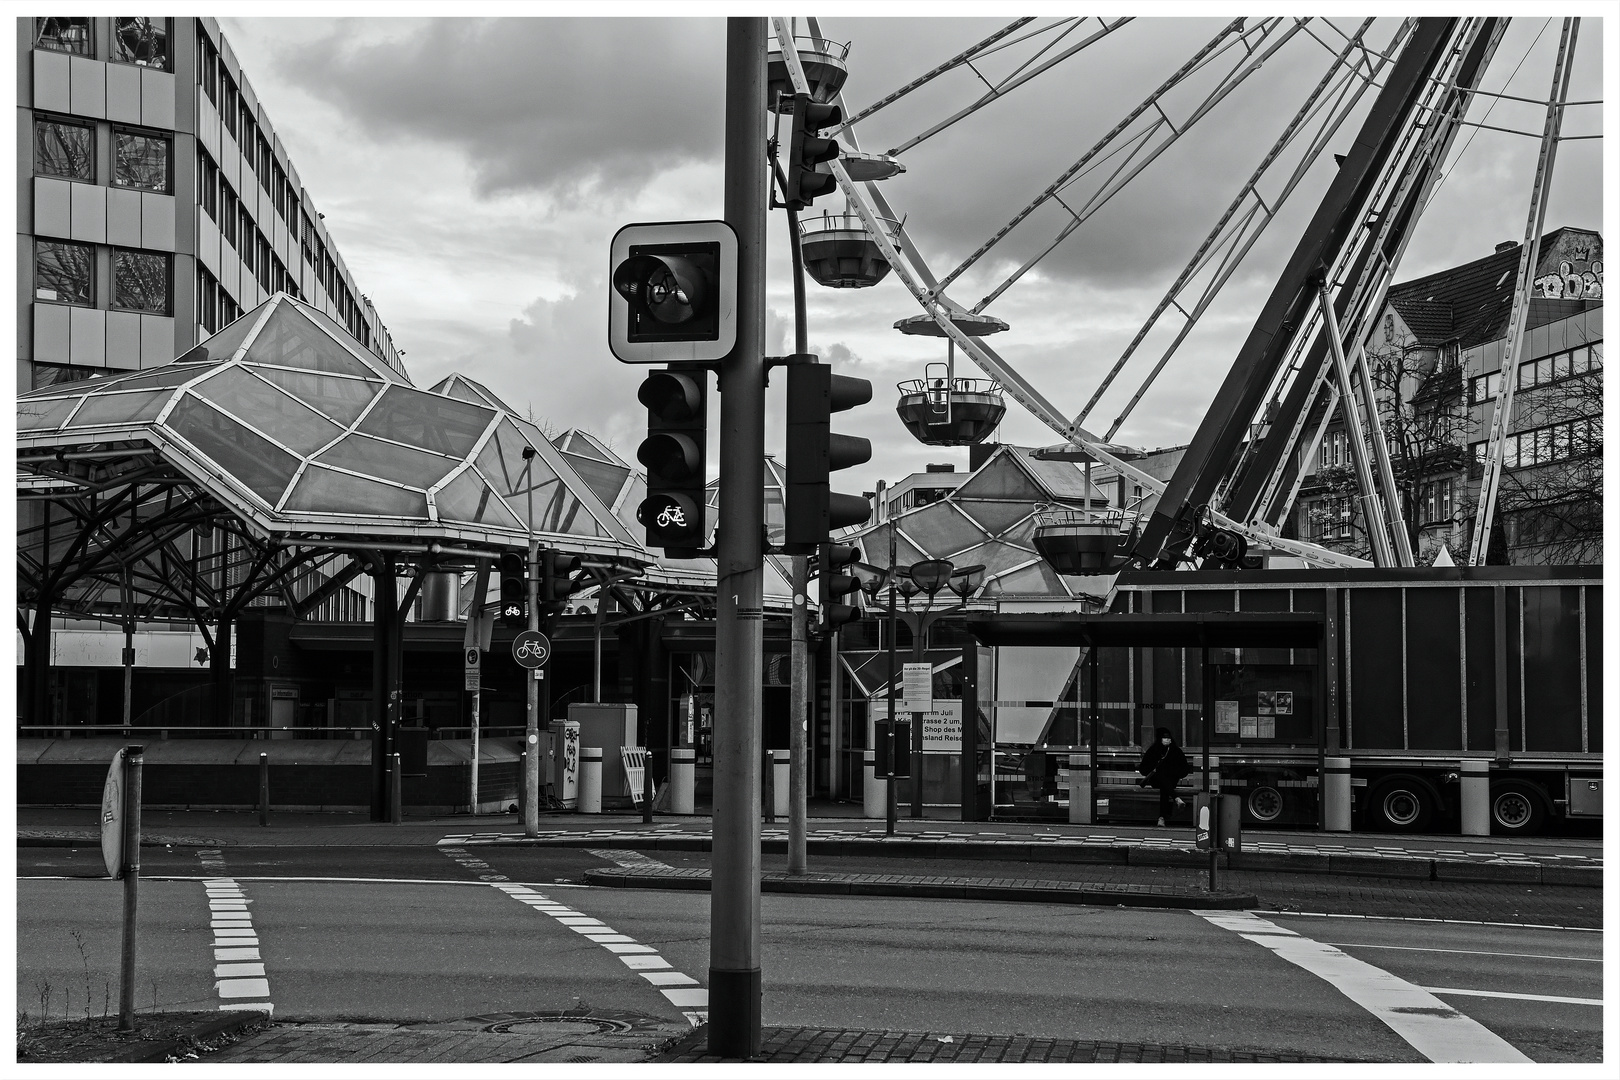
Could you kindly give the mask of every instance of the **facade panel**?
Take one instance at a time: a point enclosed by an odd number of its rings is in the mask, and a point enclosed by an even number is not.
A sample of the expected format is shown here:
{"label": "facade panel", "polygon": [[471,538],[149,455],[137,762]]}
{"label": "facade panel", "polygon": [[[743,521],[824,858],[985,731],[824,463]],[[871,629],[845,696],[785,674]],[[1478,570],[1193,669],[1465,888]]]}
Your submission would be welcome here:
{"label": "facade panel", "polygon": [[144,369],[169,363],[176,358],[174,350],[174,320],[169,316],[141,315],[141,342],[140,367]]}
{"label": "facade panel", "polygon": [[76,240],[95,243],[105,243],[107,226],[106,213],[106,189],[97,185],[72,183],[70,187],[71,209],[71,237]]}
{"label": "facade panel", "polygon": [[92,308],[76,308],[69,308],[69,362],[75,365],[89,367],[103,367],[106,362],[105,331],[105,311]]}
{"label": "facade panel", "polygon": [[140,123],[149,127],[174,129],[176,120],[176,76],[168,72],[151,68],[138,68],[140,75]]}
{"label": "facade panel", "polygon": [[107,210],[107,242],[112,245],[126,247],[142,247],[142,193],[128,189],[108,188],[106,192]]}
{"label": "facade panel", "polygon": [[69,58],[69,111],[79,116],[105,118],[106,92],[105,63],[86,58],[74,56]]}
{"label": "facade panel", "polygon": [[145,192],[141,194],[141,246],[148,249],[171,252],[175,250],[175,214],[176,200],[173,196]]}
{"label": "facade panel", "polygon": [[69,308],[63,305],[36,303],[33,307],[33,352],[35,361],[47,363],[66,364],[70,362],[69,339]]}
{"label": "facade panel", "polygon": [[105,65],[106,78],[105,87],[106,98],[105,115],[111,121],[142,125],[141,90],[141,68],[127,64],[114,63]]}
{"label": "facade panel", "polygon": [[71,111],[70,74],[69,58],[66,54],[45,50],[30,50],[33,67],[33,108],[52,112],[67,113]]}
{"label": "facade panel", "polygon": [[34,177],[34,195],[33,232],[38,235],[66,238],[71,237],[71,224],[72,184],[68,181],[45,177]]}
{"label": "facade panel", "polygon": [[112,358],[127,357],[139,357],[141,353],[141,316],[135,312],[108,311],[106,321],[106,343],[108,356]]}

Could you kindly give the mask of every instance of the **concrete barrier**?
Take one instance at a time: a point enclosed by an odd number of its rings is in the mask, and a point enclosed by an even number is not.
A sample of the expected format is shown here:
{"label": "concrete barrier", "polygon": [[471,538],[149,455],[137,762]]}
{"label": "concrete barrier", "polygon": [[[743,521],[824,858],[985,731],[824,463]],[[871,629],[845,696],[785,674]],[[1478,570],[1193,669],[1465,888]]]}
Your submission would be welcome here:
{"label": "concrete barrier", "polygon": [[695,749],[676,747],[671,752],[670,812],[680,815],[691,815],[695,813]]}
{"label": "concrete barrier", "polygon": [[588,814],[600,814],[602,810],[602,749],[598,747],[581,747],[577,800],[578,812]]}

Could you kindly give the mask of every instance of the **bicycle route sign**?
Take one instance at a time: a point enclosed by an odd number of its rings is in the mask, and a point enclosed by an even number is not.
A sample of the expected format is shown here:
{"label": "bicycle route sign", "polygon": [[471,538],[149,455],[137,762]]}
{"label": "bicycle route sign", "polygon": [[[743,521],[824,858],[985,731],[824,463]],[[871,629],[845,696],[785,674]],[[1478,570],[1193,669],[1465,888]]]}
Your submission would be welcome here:
{"label": "bicycle route sign", "polygon": [[535,670],[543,667],[549,658],[551,645],[547,637],[538,631],[524,630],[513,639],[512,651],[514,659],[523,667],[530,670]]}

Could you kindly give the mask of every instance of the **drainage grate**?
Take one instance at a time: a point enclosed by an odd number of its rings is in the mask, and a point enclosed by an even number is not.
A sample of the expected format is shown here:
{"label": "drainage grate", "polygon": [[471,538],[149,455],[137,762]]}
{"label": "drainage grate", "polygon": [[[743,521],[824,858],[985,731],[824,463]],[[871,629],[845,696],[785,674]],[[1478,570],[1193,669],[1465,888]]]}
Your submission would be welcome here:
{"label": "drainage grate", "polygon": [[483,1030],[494,1033],[541,1035],[551,1037],[567,1035],[584,1036],[627,1034],[647,1026],[648,1021],[659,1022],[652,1018],[626,1014],[622,1016],[585,1014],[580,1012],[556,1012],[507,1014],[498,1017],[485,1016],[476,1019],[495,1022],[485,1024]]}

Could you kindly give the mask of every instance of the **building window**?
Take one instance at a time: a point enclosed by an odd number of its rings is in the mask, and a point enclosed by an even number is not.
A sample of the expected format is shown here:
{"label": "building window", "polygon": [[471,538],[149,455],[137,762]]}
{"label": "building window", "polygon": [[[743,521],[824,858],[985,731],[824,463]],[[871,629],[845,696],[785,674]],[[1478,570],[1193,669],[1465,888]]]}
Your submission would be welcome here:
{"label": "building window", "polygon": [[1423,483],[1420,492],[1420,524],[1425,525],[1450,523],[1452,515],[1453,481],[1448,478]]}
{"label": "building window", "polygon": [[166,70],[168,66],[168,20],[164,18],[119,17],[114,19],[113,58],[117,61]]}
{"label": "building window", "polygon": [[35,47],[87,56],[91,55],[91,27],[89,17],[66,18],[62,17],[35,18]]}
{"label": "building window", "polygon": [[162,315],[170,313],[169,258],[166,254],[141,251],[115,250],[113,254],[113,308]]}
{"label": "building window", "polygon": [[94,251],[90,245],[55,241],[35,240],[35,297],[39,300],[86,306],[94,306]]}
{"label": "building window", "polygon": [[88,367],[35,362],[32,366],[31,377],[31,389],[38,390],[53,386],[81,381],[95,376],[99,369]]}
{"label": "building window", "polygon": [[220,212],[219,221],[223,238],[234,249],[237,245],[237,236],[236,232],[239,202],[229,183],[221,178]]}
{"label": "building window", "polygon": [[239,238],[236,246],[238,254],[248,271],[252,273],[254,269],[255,245],[255,231],[252,220],[245,207],[238,206],[238,228]]}
{"label": "building window", "polygon": [[116,129],[113,133],[114,145],[114,168],[113,183],[118,186],[159,193],[170,193],[170,143],[167,137]]}
{"label": "building window", "polygon": [[1470,395],[1469,400],[1471,405],[1480,405],[1492,400],[1496,397],[1499,386],[1500,372],[1493,372],[1474,377],[1470,382]]}
{"label": "building window", "polygon": [[1601,367],[1601,342],[1577,347],[1521,364],[1518,370],[1518,389],[1526,389],[1548,385],[1573,376],[1583,375]]}
{"label": "building window", "polygon": [[199,204],[211,219],[218,223],[218,210],[217,203],[219,180],[217,168],[199,142],[198,153],[197,184],[197,196]]}
{"label": "building window", "polygon": [[212,335],[219,329],[218,312],[218,284],[200,261],[197,266],[195,303],[196,315],[200,329]]}
{"label": "building window", "polygon": [[197,36],[197,79],[208,98],[217,108],[218,100],[218,55],[207,35],[199,29]]}
{"label": "building window", "polygon": [[1326,469],[1344,465],[1348,459],[1348,444],[1346,432],[1337,430],[1328,433],[1324,436],[1319,455],[1319,469]]}
{"label": "building window", "polygon": [[35,172],[44,175],[89,182],[94,182],[94,132],[90,126],[54,120],[36,118],[34,126],[35,140]]}

